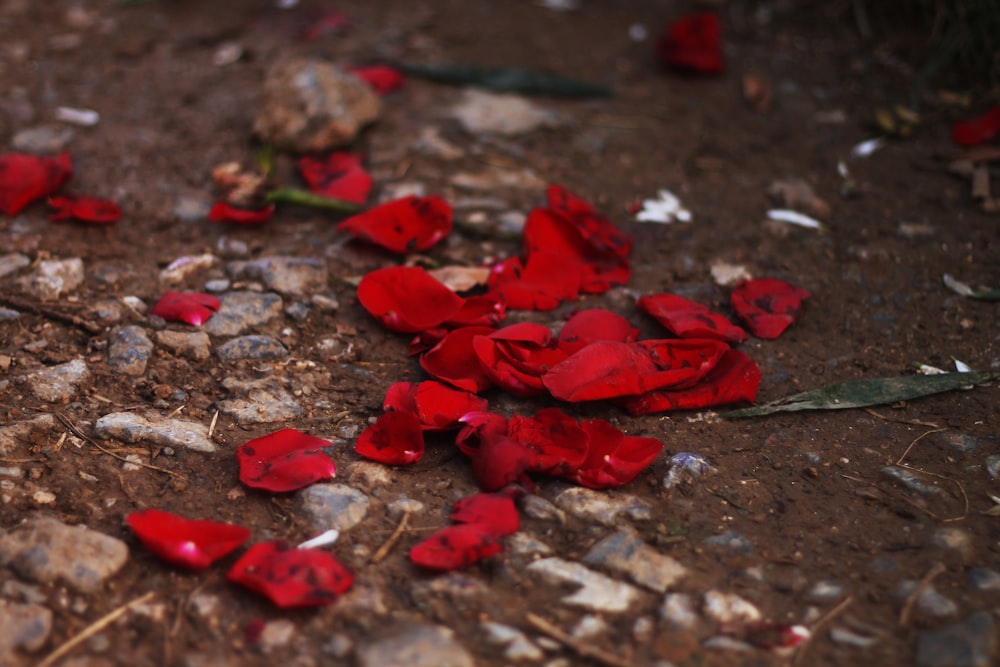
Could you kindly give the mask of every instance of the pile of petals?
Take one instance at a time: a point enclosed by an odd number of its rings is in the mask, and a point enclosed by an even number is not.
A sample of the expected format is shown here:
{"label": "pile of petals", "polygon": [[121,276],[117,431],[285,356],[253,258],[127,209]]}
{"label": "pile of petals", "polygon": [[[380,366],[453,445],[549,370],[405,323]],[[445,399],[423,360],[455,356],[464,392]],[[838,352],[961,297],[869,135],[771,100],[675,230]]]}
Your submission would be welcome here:
{"label": "pile of petals", "polygon": [[680,17],[669,24],[657,43],[657,52],[662,62],[670,67],[702,74],[715,74],[724,71],[724,62],[721,50],[721,22],[718,14],[710,11],[704,11]]}
{"label": "pile of petals", "polygon": [[972,119],[955,122],[952,128],[952,140],[959,145],[971,147],[987,143],[994,140],[1000,132],[1000,105],[997,105],[978,117]]}
{"label": "pile of petals", "polygon": [[150,315],[158,316],[168,321],[181,321],[195,326],[199,326],[208,320],[221,307],[221,301],[217,297],[204,293],[167,291],[158,301],[150,311]]}
{"label": "pile of petals", "polygon": [[423,568],[440,571],[448,571],[468,566],[483,559],[496,554],[502,550],[502,538],[519,530],[519,517],[513,499],[521,492],[512,488],[495,493],[481,493],[456,501],[451,516],[453,524],[432,534],[411,548],[409,555],[411,562]]}

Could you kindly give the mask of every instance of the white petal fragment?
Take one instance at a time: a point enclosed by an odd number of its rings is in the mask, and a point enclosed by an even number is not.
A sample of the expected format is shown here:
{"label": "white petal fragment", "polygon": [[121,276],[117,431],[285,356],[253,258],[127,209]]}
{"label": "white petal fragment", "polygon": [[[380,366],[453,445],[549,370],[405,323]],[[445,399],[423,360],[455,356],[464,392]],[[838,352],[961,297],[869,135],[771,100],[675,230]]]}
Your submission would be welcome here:
{"label": "white petal fragment", "polygon": [[657,199],[645,199],[642,203],[643,208],[636,214],[636,221],[641,222],[652,222],[667,224],[675,222],[690,223],[693,219],[691,212],[683,206],[678,197],[668,190],[660,190]]}
{"label": "white petal fragment", "polygon": [[878,137],[861,142],[852,147],[850,154],[854,158],[865,158],[870,156],[885,146],[887,142],[884,137]]}
{"label": "white petal fragment", "polygon": [[767,212],[768,219],[787,223],[818,230],[823,229],[823,223],[811,217],[793,210],[785,209],[772,209]]}
{"label": "white petal fragment", "polygon": [[943,283],[947,287],[961,296],[968,297],[972,295],[974,291],[969,285],[956,279],[949,274],[943,274]]}
{"label": "white petal fragment", "polygon": [[298,545],[298,549],[318,548],[334,544],[339,538],[339,531],[335,529],[330,529],[319,535]]}

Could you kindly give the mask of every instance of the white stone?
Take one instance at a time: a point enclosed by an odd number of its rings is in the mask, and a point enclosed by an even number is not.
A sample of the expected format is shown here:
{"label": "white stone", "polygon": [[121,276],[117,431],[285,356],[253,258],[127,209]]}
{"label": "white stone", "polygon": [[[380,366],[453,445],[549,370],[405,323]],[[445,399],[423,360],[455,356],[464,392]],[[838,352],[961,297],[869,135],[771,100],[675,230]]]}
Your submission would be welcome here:
{"label": "white stone", "polygon": [[555,557],[551,557],[535,561],[525,568],[530,572],[538,576],[547,583],[558,586],[574,583],[579,585],[579,589],[569,595],[562,598],[563,603],[597,612],[620,613],[625,611],[640,598],[639,591],[634,587],[596,572],[580,564]]}

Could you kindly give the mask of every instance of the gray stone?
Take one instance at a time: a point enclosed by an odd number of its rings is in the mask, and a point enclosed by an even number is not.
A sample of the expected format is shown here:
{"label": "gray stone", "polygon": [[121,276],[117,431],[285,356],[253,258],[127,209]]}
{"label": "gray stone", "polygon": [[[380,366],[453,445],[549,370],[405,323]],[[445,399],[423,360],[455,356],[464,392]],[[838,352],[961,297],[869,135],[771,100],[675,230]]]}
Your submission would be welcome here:
{"label": "gray stone", "polygon": [[595,545],[583,559],[585,564],[608,570],[612,572],[629,578],[636,584],[660,593],[664,593],[686,574],[686,569],[678,562],[669,556],[660,553],[636,535],[625,531],[619,531],[607,537]]}
{"label": "gray stone", "polygon": [[113,329],[109,334],[109,343],[107,355],[108,365],[117,372],[132,376],[144,375],[149,358],[155,346],[142,327],[131,325]]}
{"label": "gray stone", "polygon": [[879,641],[878,637],[874,636],[863,635],[846,628],[840,626],[836,626],[830,629],[829,635],[831,640],[836,643],[859,648],[865,649],[875,645]]}
{"label": "gray stone", "polygon": [[487,601],[492,599],[494,594],[491,588],[481,580],[461,572],[450,572],[427,579],[414,579],[409,590],[410,597],[418,610],[428,617],[444,618],[454,614],[469,617],[480,613]]}
{"label": "gray stone", "polygon": [[216,353],[221,361],[225,363],[233,363],[243,360],[273,360],[286,358],[288,354],[287,348],[274,338],[260,335],[247,335],[230,340],[216,349]]}
{"label": "gray stone", "polygon": [[260,649],[266,654],[271,653],[276,650],[286,646],[292,642],[296,632],[296,626],[294,622],[288,619],[276,619],[266,623],[261,631],[257,644]]}
{"label": "gray stone", "polygon": [[974,557],[975,551],[971,535],[966,531],[956,526],[945,526],[935,530],[930,539],[930,545],[942,555],[951,560],[956,560],[960,562],[967,562]]}
{"label": "gray stone", "polygon": [[510,94],[496,94],[473,89],[467,89],[460,100],[451,110],[449,115],[458,120],[464,129],[471,134],[493,134],[505,136],[515,136],[529,133],[542,127],[555,127],[563,121],[558,113],[545,109],[521,96]]}
{"label": "gray stone", "polygon": [[71,128],[64,125],[50,124],[44,124],[20,130],[11,139],[11,146],[16,150],[30,153],[43,154],[58,153],[64,150],[75,136],[75,131]]}
{"label": "gray stone", "polygon": [[669,627],[675,630],[691,630],[698,624],[699,618],[695,605],[694,597],[685,593],[671,593],[666,595],[660,609],[660,617]]}
{"label": "gray stone", "polygon": [[56,427],[57,423],[55,417],[50,414],[42,414],[31,419],[0,426],[0,456],[8,456],[18,448],[21,443],[30,443],[45,436],[50,431]]}
{"label": "gray stone", "polygon": [[155,333],[157,344],[175,354],[197,361],[205,361],[210,357],[211,343],[209,336],[204,331],[186,332],[163,330]]}
{"label": "gray stone", "polygon": [[18,649],[29,651],[35,651],[43,646],[51,631],[53,614],[49,609],[38,604],[20,604],[0,599],[0,628],[4,628],[0,635],[0,662],[11,652]]}
{"label": "gray stone", "polygon": [[579,586],[578,590],[562,598],[564,604],[597,612],[620,613],[629,609],[640,597],[638,589],[626,583],[617,581],[590,569],[581,564],[554,557],[534,561],[525,569],[550,585],[562,587],[568,584],[574,584]]}
{"label": "gray stone", "polygon": [[0,307],[0,321],[6,321],[13,320],[17,319],[21,317],[21,313],[18,311],[4,307]]}
{"label": "gray stone", "polygon": [[934,440],[954,452],[965,455],[971,454],[977,451],[980,447],[980,438],[956,432],[945,432],[935,434]]}
{"label": "gray stone", "polygon": [[524,531],[519,531],[505,538],[505,548],[508,553],[519,556],[526,557],[542,557],[551,555],[553,551],[551,547],[536,537]]}
{"label": "gray stone", "polygon": [[61,295],[71,292],[81,285],[85,277],[83,261],[79,257],[61,260],[45,260],[40,262],[31,273],[20,279],[18,283],[23,291],[40,300],[47,301],[58,299]]}
{"label": "gray stone", "polygon": [[941,493],[941,489],[936,485],[925,482],[906,469],[901,467],[893,466],[886,466],[881,469],[882,474],[899,482],[909,490],[925,495],[931,495]]}
{"label": "gray stone", "polygon": [[534,495],[526,495],[520,502],[522,511],[530,518],[546,521],[555,521],[561,524],[565,522],[566,518],[565,514],[553,504],[540,496]]}
{"label": "gray stone", "polygon": [[985,462],[988,473],[995,479],[1000,479],[1000,454],[992,454],[994,455],[987,456]]}
{"label": "gray stone", "polygon": [[970,588],[977,591],[992,592],[1000,592],[1000,573],[993,569],[978,567],[980,568],[972,568],[967,574],[967,581]]}
{"label": "gray stone", "polygon": [[221,307],[201,329],[212,336],[236,336],[251,328],[269,321],[281,315],[283,307],[282,298],[276,294],[270,293],[265,294],[243,291],[226,293],[220,296]]}
{"label": "gray stone", "polygon": [[324,261],[314,258],[307,258],[276,256],[247,261],[230,262],[226,270],[234,280],[252,280],[262,282],[268,289],[282,294],[297,296],[317,292],[326,288],[328,281],[328,271]]}
{"label": "gray stone", "polygon": [[686,480],[700,476],[713,470],[711,464],[700,454],[689,452],[679,452],[671,457],[671,467],[663,481],[664,487],[669,489]]}
{"label": "gray stone", "polygon": [[212,198],[204,194],[189,194],[179,196],[175,202],[172,211],[174,217],[183,222],[195,222],[207,220],[211,209],[214,203]]}
{"label": "gray stone", "polygon": [[731,530],[718,535],[708,537],[703,540],[703,544],[714,547],[724,548],[743,555],[748,555],[752,553],[752,543],[746,538],[735,531]]}
{"label": "gray stone", "polygon": [[359,646],[356,654],[358,667],[475,667],[475,661],[471,654],[456,641],[453,631],[446,627],[423,624],[414,624],[390,629],[386,636],[369,640]]}
{"label": "gray stone", "polygon": [[223,386],[238,396],[221,401],[216,405],[221,413],[231,417],[242,424],[266,423],[289,420],[302,415],[302,408],[284,387],[282,378],[266,377],[255,380],[243,381],[233,378],[224,378]]}
{"label": "gray stone", "polygon": [[652,510],[649,504],[638,498],[625,494],[618,494],[612,491],[600,491],[579,487],[571,487],[559,493],[555,499],[555,504],[564,511],[586,521],[598,522],[604,525],[618,527],[624,519],[647,520],[652,517]]}
{"label": "gray stone", "polygon": [[86,362],[82,359],[76,359],[69,362],[31,372],[24,378],[31,392],[41,400],[51,403],[62,403],[67,402],[79,393],[81,389],[91,385],[92,376]]}
{"label": "gray stone", "polygon": [[821,581],[813,585],[806,594],[808,599],[815,602],[829,602],[837,600],[843,597],[845,590],[843,586],[834,582],[825,581]]}
{"label": "gray stone", "polygon": [[173,418],[164,418],[154,415],[146,417],[130,412],[119,412],[105,415],[98,419],[94,426],[94,433],[97,438],[117,440],[126,443],[143,443],[209,453],[216,452],[216,445],[208,438],[208,426],[197,422]]}
{"label": "gray stone", "polygon": [[[938,620],[952,618],[958,615],[958,607],[954,602],[944,596],[931,586],[922,591],[916,601],[916,610],[925,617]],[[893,595],[900,602],[906,601],[919,587],[920,583],[913,580],[905,580],[898,586]]]}
{"label": "gray stone", "polygon": [[10,254],[0,255],[0,278],[17,271],[31,264],[30,258],[20,253],[8,253]]}
{"label": "gray stone", "polygon": [[82,526],[70,526],[48,517],[33,517],[7,532],[0,532],[0,565],[8,566],[24,579],[40,583],[61,582],[80,593],[93,593],[99,590],[103,583],[123,567],[128,557],[128,548],[122,541]]}
{"label": "gray stone", "polygon": [[346,468],[347,480],[359,488],[369,492],[377,488],[391,486],[395,480],[390,470],[387,466],[369,461],[361,460],[351,464]]}
{"label": "gray stone", "polygon": [[330,63],[319,60],[298,59],[272,65],[266,76],[258,112],[254,125],[254,132],[261,140],[274,144],[277,148],[295,152],[318,152],[345,145],[353,141],[363,127],[377,120],[381,111],[380,100],[370,87],[351,74]]}
{"label": "gray stone", "polygon": [[504,658],[513,662],[532,661],[539,661],[544,658],[544,652],[522,632],[516,628],[492,621],[484,621],[480,625],[486,636],[486,641],[492,644],[502,646],[504,650]]}
{"label": "gray stone", "polygon": [[750,602],[735,594],[722,592],[711,589],[704,594],[703,603],[703,611],[707,616],[720,623],[750,623],[762,620],[762,615],[758,608]]}
{"label": "gray stone", "polygon": [[918,667],[988,667],[995,664],[992,659],[995,652],[996,641],[994,618],[989,612],[982,611],[973,614],[966,618],[939,631],[925,632],[920,635],[917,642],[916,663]]}
{"label": "gray stone", "polygon": [[303,511],[307,517],[311,528],[317,531],[333,529],[343,532],[353,527],[362,521],[368,512],[369,499],[363,492],[344,484],[315,484],[299,492]]}

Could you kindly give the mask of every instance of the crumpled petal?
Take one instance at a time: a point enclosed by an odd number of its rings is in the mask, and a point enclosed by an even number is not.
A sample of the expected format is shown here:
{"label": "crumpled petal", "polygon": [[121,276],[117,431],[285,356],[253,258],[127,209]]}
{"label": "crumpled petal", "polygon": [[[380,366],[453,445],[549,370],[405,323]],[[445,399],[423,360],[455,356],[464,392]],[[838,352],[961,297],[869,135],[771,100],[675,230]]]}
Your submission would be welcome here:
{"label": "crumpled petal", "polygon": [[409,196],[386,203],[347,219],[338,225],[338,230],[349,233],[356,237],[399,254],[422,252],[431,248],[452,230],[452,208],[444,199],[432,195],[427,197]]}
{"label": "crumpled petal", "polygon": [[275,492],[286,492],[298,490],[321,480],[334,478],[336,469],[335,463],[322,450],[333,445],[329,441],[288,428],[246,442],[237,449],[236,454],[239,465],[241,482],[252,488]]}
{"label": "crumpled petal", "polygon": [[604,341],[633,342],[638,338],[641,331],[622,316],[605,309],[595,308],[578,311],[572,315],[563,326],[558,337],[562,347],[569,352],[573,352],[593,342]]}
{"label": "crumpled petal", "polygon": [[738,344],[746,339],[746,332],[722,315],[701,304],[671,293],[661,293],[642,296],[637,302],[637,307],[652,316],[663,326],[676,336],[684,338],[712,338]]}
{"label": "crumpled petal", "polygon": [[459,312],[465,301],[461,297],[429,275],[424,268],[412,266],[394,266],[373,271],[365,275],[358,286],[357,295],[362,306],[388,329],[405,333],[415,333],[438,326]]}
{"label": "crumpled petal", "polygon": [[514,494],[509,492],[481,493],[458,500],[453,507],[451,519],[454,523],[473,524],[479,524],[489,532],[499,537],[505,536],[516,532],[519,528],[519,517],[514,500]]}
{"label": "crumpled petal", "polygon": [[680,69],[705,74],[721,73],[725,68],[721,48],[721,22],[717,13],[710,11],[703,11],[680,17],[669,24],[657,44],[657,50],[660,58],[665,64]]}
{"label": "crumpled petal", "polygon": [[400,382],[392,384],[387,391],[383,406],[383,410],[409,412],[418,416],[423,431],[436,431],[453,429],[462,427],[461,418],[468,413],[485,411],[489,405],[487,400],[472,393],[450,387],[435,381],[426,381],[418,383]]}
{"label": "crumpled petal", "polygon": [[528,256],[526,263],[519,258],[512,258],[494,267],[490,275],[488,284],[491,292],[497,294],[508,307],[515,310],[534,310],[543,311],[555,309],[561,302],[575,299],[579,292],[582,270],[577,264],[575,259],[554,253],[544,252],[537,252]]}
{"label": "crumpled petal", "polygon": [[311,191],[324,196],[362,205],[366,203],[373,184],[371,176],[367,173],[362,165],[360,156],[344,152],[334,151],[322,156],[305,156],[300,158],[297,164],[300,174]]}
{"label": "crumpled petal", "polygon": [[196,326],[203,324],[221,307],[221,301],[216,297],[205,293],[168,291],[163,295],[149,312],[150,315],[158,316],[168,321],[181,321]]}
{"label": "crumpled petal", "polygon": [[54,157],[32,155],[21,153],[9,153],[0,155],[0,213],[10,216],[15,215],[33,202],[51,195],[57,191],[72,177],[73,169],[69,152],[64,152]]}
{"label": "crumpled petal", "polygon": [[214,562],[232,552],[250,538],[251,534],[246,527],[207,520],[190,520],[179,515],[151,508],[128,514],[126,522],[147,549],[161,558],[175,565],[192,569],[206,569]]}
{"label": "crumpled petal", "polygon": [[390,465],[408,465],[419,461],[424,452],[423,430],[420,418],[416,413],[400,411],[390,411],[379,416],[375,423],[368,426],[358,437],[355,448],[357,454],[371,460]]}
{"label": "crumpled petal", "polygon": [[440,571],[449,571],[465,567],[500,552],[502,548],[499,537],[480,523],[452,525],[436,532],[413,547],[409,554],[410,561],[423,568]]}
{"label": "crumpled petal", "polygon": [[65,195],[49,197],[48,204],[53,210],[49,213],[49,218],[54,221],[74,219],[78,221],[96,224],[107,224],[115,222],[121,218],[121,210],[118,204],[110,200],[84,196]]}
{"label": "crumpled petal", "polygon": [[731,304],[738,317],[745,322],[752,333],[759,338],[772,339],[779,337],[797,318],[803,301],[811,296],[808,291],[776,278],[759,278],[744,281],[735,287],[730,298]]}
{"label": "crumpled petal", "polygon": [[515,416],[508,421],[508,432],[510,438],[531,450],[533,457],[529,467],[529,471],[565,475],[565,471],[578,467],[586,459],[588,451],[588,438],[586,432],[582,430],[576,420],[555,408],[546,408],[536,412],[533,417]]}
{"label": "crumpled petal", "polygon": [[268,204],[258,209],[247,209],[236,207],[224,201],[217,201],[209,212],[209,219],[213,221],[252,226],[263,224],[272,218],[276,208],[275,204]]}
{"label": "crumpled petal", "polygon": [[227,574],[227,579],[264,595],[280,608],[288,608],[330,605],[352,586],[354,575],[330,553],[317,549],[302,549],[293,547],[282,541],[275,541],[255,544],[237,561]]}
{"label": "crumpled petal", "polygon": [[477,393],[494,386],[490,376],[482,367],[473,344],[475,337],[487,336],[497,331],[491,327],[471,326],[457,329],[450,332],[420,358],[420,365],[432,377],[467,391]]}
{"label": "crumpled petal", "polygon": [[532,323],[520,323],[497,330],[488,336],[473,337],[473,346],[483,371],[495,384],[512,395],[523,397],[543,394],[547,391],[541,378],[550,368],[566,358],[566,352],[552,342],[551,332],[544,326]]}
{"label": "crumpled petal", "polygon": [[607,421],[599,419],[583,421],[580,426],[587,433],[589,444],[587,459],[577,468],[565,476],[572,481],[589,488],[598,489],[622,486],[631,482],[658,457],[663,448],[663,444],[654,438],[626,435]]}

